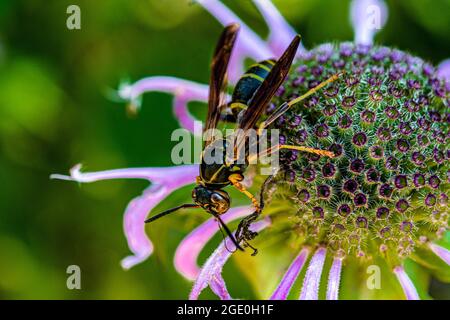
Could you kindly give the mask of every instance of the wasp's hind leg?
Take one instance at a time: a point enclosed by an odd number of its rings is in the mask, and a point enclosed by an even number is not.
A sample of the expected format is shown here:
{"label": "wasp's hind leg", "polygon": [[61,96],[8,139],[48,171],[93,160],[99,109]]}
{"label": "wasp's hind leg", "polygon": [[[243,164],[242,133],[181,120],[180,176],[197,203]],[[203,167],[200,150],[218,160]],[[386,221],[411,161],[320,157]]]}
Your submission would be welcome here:
{"label": "wasp's hind leg", "polygon": [[271,181],[273,180],[274,176],[270,175],[264,182],[260,192],[260,200],[258,205],[258,209],[248,216],[242,219],[238,226],[236,231],[235,236],[238,242],[243,241],[245,246],[253,249],[252,257],[257,254],[258,250],[247,242],[250,241],[256,237],[258,233],[251,230],[250,229],[251,224],[259,217],[261,212],[263,209],[265,204],[264,199],[266,192]]}

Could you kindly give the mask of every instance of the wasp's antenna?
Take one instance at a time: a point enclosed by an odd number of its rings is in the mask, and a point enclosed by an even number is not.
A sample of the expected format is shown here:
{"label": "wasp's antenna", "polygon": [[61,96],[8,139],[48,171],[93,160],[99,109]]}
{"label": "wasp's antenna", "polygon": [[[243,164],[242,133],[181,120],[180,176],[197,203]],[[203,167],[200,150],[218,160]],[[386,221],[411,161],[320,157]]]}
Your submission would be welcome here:
{"label": "wasp's antenna", "polygon": [[145,223],[148,223],[156,220],[164,216],[174,212],[180,209],[187,208],[198,208],[199,206],[200,205],[192,204],[184,204],[177,207],[172,208],[158,214],[146,220],[145,219]]}
{"label": "wasp's antenna", "polygon": [[[231,239],[233,243],[239,250],[244,251],[244,250],[239,244],[236,239],[227,226],[220,217],[219,215],[215,215],[215,216],[227,234],[230,239]],[[226,239],[225,241],[225,247],[226,245]],[[229,252],[228,248],[227,249]]]}

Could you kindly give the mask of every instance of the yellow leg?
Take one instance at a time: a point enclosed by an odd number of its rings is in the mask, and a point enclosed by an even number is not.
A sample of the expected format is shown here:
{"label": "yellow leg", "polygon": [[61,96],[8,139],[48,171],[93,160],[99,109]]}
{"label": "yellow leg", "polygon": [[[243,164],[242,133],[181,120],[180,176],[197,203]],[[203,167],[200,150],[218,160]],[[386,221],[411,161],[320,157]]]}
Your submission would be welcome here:
{"label": "yellow leg", "polygon": [[339,77],[345,73],[345,71],[341,71],[341,72],[334,75],[319,84],[315,87],[311,89],[304,94],[288,102],[286,102],[281,105],[264,121],[259,125],[258,135],[261,135],[263,129],[267,128],[271,124],[289,109],[289,108],[303,100],[312,95],[330,83],[336,81]]}
{"label": "yellow leg", "polygon": [[233,174],[228,177],[229,180],[235,188],[247,196],[252,202],[255,208],[258,213],[261,211],[258,200],[248,191],[247,192],[246,188],[239,182],[243,180],[243,176],[240,174]]}
{"label": "yellow leg", "polygon": [[279,149],[286,149],[302,151],[328,157],[332,158],[334,157],[334,153],[330,151],[317,149],[308,147],[300,146],[285,145],[281,145],[280,144]]}
{"label": "yellow leg", "polygon": [[333,152],[325,150],[317,149],[303,146],[285,145],[278,145],[276,146],[268,149],[264,152],[262,152],[259,154],[254,155],[250,155],[247,159],[249,163],[251,163],[257,159],[257,157],[259,157],[263,155],[271,154],[278,150],[282,149],[286,149],[295,150],[311,153],[320,155],[321,156],[326,156],[332,158],[335,156]]}
{"label": "yellow leg", "polygon": [[328,84],[337,80],[345,71],[343,71],[341,72],[336,74],[332,76],[326,80],[322,82],[315,87],[309,90],[309,91],[302,95],[288,102],[288,105],[291,106],[303,100],[321,89]]}

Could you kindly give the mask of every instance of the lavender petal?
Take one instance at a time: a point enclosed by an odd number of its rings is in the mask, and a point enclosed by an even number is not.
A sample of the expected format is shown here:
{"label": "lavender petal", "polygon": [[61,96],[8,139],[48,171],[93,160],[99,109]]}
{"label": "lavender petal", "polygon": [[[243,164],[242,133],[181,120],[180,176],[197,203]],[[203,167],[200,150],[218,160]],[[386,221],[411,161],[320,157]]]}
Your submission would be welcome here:
{"label": "lavender petal", "polygon": [[166,197],[167,197],[169,193],[158,185],[149,187],[145,190],[142,196],[137,197],[130,202],[125,211],[124,218],[124,232],[126,236],[129,248],[133,254],[122,259],[121,264],[122,267],[127,270],[136,265],[146,260],[153,253],[153,244],[147,236],[145,232],[145,225],[144,221],[151,210],[153,208]]}
{"label": "lavender petal", "polygon": [[450,59],[446,59],[439,64],[437,71],[437,75],[441,78],[448,82],[450,82]]}
{"label": "lavender petal", "polygon": [[302,269],[308,257],[309,253],[309,248],[303,248],[291,264],[286,272],[283,277],[277,288],[271,296],[270,300],[286,300],[287,297],[294,283]]}
{"label": "lavender petal", "polygon": [[372,44],[375,33],[379,31],[386,23],[388,15],[388,10],[384,0],[353,0],[351,4],[351,21],[354,29],[355,37],[355,43],[359,44],[370,45]]}
{"label": "lavender petal", "polygon": [[192,101],[206,102],[208,98],[208,86],[206,85],[186,80],[173,77],[161,76],[154,76],[141,79],[133,84],[124,84],[119,87],[119,96],[123,99],[135,104],[139,99],[143,93],[154,91],[169,93],[175,96],[173,108],[175,114],[181,126],[191,132],[195,133],[194,126],[194,122],[197,121],[188,111],[187,104]]}
{"label": "lavender petal", "polygon": [[[195,282],[189,297],[190,300],[198,299],[200,294],[208,285],[211,286],[213,291],[221,298],[231,299],[221,275],[223,267],[232,253],[227,250],[235,250],[236,248],[233,243],[227,237],[210,256],[203,266]],[[265,218],[265,219],[252,224],[250,229],[253,231],[260,231],[270,225],[270,218]]]}
{"label": "lavender petal", "polygon": [[[278,56],[282,55],[284,51],[288,46],[297,33],[295,31],[284,18],[270,0],[252,0],[261,13],[265,20],[268,26],[270,31],[269,35],[268,44],[274,53]],[[303,46],[300,44],[299,52],[304,50]]]}
{"label": "lavender petal", "polygon": [[198,0],[197,2],[201,5],[217,19],[224,26],[233,23],[240,23],[240,30],[233,53],[231,58],[229,76],[231,82],[235,83],[242,74],[242,70],[245,58],[249,57],[257,61],[271,58],[274,54],[265,42],[225,5],[219,1],[215,0]]}
{"label": "lavender petal", "polygon": [[404,292],[407,299],[408,300],[420,300],[420,298],[414,285],[402,266],[396,266],[393,271],[397,278]]}
{"label": "lavender petal", "polygon": [[232,298],[227,290],[225,282],[221,274],[218,274],[213,276],[210,282],[210,286],[212,291],[222,300],[232,300]]}
{"label": "lavender petal", "polygon": [[450,265],[450,251],[447,249],[438,245],[431,243],[430,242],[429,246],[432,251],[440,258],[449,265]]}
{"label": "lavender petal", "polygon": [[[182,275],[189,280],[195,280],[200,272],[200,269],[197,264],[197,260],[200,253],[206,244],[219,229],[218,228],[217,222],[214,218],[210,218],[191,232],[191,233],[184,238],[177,248],[174,259],[174,264],[177,271]],[[240,207],[232,209],[221,217],[226,223],[245,216],[251,213],[252,207]]]}
{"label": "lavender petal", "polygon": [[311,259],[305,277],[299,300],[318,300],[318,295],[321,275],[326,256],[326,248],[320,246],[317,250]]}
{"label": "lavender petal", "polygon": [[340,257],[335,257],[329,273],[327,289],[326,298],[328,300],[338,300],[339,292],[339,288],[341,275],[342,265],[342,258]]}

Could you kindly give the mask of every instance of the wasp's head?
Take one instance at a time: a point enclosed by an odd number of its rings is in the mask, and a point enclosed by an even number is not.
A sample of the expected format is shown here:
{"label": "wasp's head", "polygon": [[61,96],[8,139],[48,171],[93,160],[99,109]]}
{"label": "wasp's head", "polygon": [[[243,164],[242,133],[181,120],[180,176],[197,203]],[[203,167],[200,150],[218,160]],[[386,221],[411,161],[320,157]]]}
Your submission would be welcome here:
{"label": "wasp's head", "polygon": [[210,189],[204,186],[199,185],[195,187],[192,193],[192,197],[195,203],[200,206],[205,210],[210,213],[214,215],[220,215],[228,211],[230,207],[230,198],[226,191],[220,190],[216,190]]}

